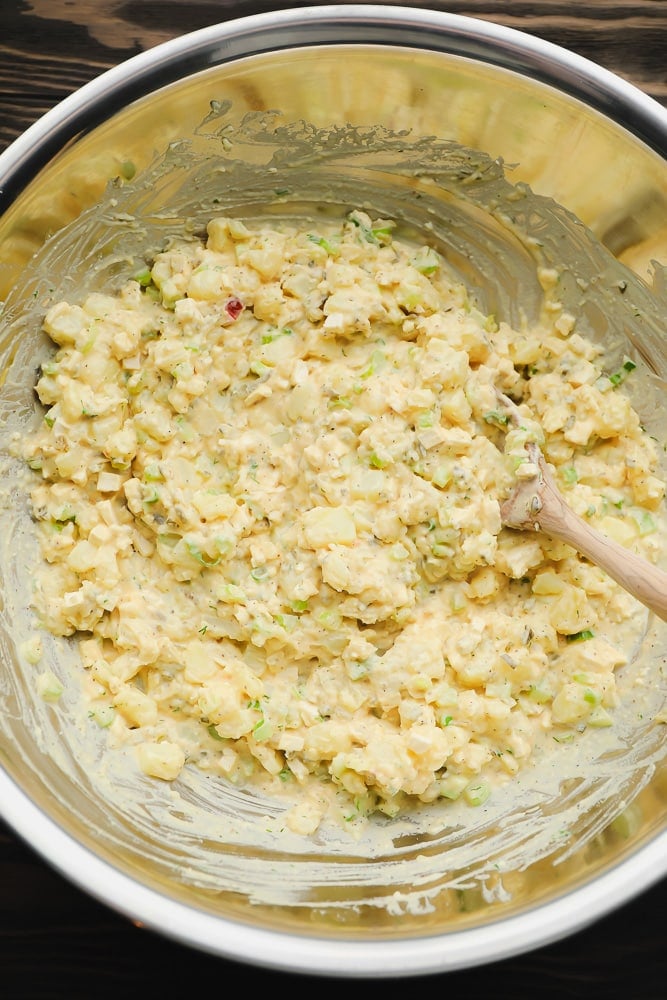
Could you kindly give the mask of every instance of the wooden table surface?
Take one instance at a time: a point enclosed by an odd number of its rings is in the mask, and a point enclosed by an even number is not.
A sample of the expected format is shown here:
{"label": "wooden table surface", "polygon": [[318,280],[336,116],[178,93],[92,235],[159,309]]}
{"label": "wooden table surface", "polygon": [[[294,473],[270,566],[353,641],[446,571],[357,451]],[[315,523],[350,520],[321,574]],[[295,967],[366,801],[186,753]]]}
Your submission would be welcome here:
{"label": "wooden table surface", "polygon": [[[55,873],[0,822],[0,999],[5,1000],[36,1000],[119,997],[168,998],[202,991],[209,996],[230,989],[230,976],[240,980],[244,994],[280,987],[297,990],[316,988],[322,980],[239,965],[195,951],[138,928],[83,893]],[[280,4],[215,0],[0,0],[0,151],[37,118],[77,88],[119,62],[171,37],[234,17],[279,8]],[[503,962],[417,980],[420,988],[453,991],[469,999],[594,998],[633,1000],[660,1000],[667,995],[667,881],[663,881],[587,929],[560,942]],[[413,4],[475,16],[525,30],[584,55],[629,80],[667,107],[667,0],[454,0],[445,4]],[[410,989],[410,980],[398,980],[396,986]]]}

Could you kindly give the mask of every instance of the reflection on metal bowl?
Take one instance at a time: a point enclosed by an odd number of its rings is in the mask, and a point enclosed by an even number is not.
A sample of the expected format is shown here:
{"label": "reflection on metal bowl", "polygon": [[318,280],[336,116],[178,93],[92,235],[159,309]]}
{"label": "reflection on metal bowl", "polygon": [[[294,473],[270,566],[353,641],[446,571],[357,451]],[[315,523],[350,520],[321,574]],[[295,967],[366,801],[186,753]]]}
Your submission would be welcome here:
{"label": "reflection on metal bowl", "polygon": [[[633,88],[583,60],[522,34],[466,18],[399,8],[349,7],[290,10],[229,22],[159,46],[103,75],[44,117],[0,157],[0,296],[7,300],[2,320],[4,442],[27,425],[33,411],[32,378],[43,342],[37,317],[53,298],[115,280],[165,233],[200,227],[215,210],[248,218],[271,215],[301,216],[363,204],[417,232],[426,230],[485,308],[510,321],[537,313],[540,303],[539,264],[561,269],[563,299],[589,335],[622,353],[630,343],[643,359],[649,393],[635,402],[649,431],[664,437],[664,420],[655,404],[667,376],[660,266],[667,263],[667,113]],[[144,925],[199,949],[272,968],[333,976],[419,975],[493,961],[570,934],[656,881],[667,869],[665,738],[653,720],[662,706],[659,682],[666,651],[664,625],[651,621],[625,681],[627,700],[613,738],[529,767],[509,797],[474,813],[453,805],[424,807],[406,819],[373,824],[357,841],[331,831],[309,838],[280,831],[280,804],[190,773],[171,788],[131,776],[84,724],[85,708],[74,696],[58,714],[32,694],[18,649],[29,633],[29,579],[10,553],[35,554],[17,473],[11,500],[0,513],[6,538],[2,574],[2,651],[7,670],[0,690],[1,808],[5,819],[50,863],[92,895]],[[53,671],[76,670],[74,656],[53,645]],[[650,683],[632,687],[640,671]]]}

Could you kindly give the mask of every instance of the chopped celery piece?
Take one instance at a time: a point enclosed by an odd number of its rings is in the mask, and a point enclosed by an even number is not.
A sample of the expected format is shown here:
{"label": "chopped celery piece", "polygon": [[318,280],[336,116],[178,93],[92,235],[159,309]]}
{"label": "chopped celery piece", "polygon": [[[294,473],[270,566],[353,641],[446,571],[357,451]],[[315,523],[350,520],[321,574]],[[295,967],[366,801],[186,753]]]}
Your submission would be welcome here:
{"label": "chopped celery piece", "polygon": [[157,463],[151,463],[145,467],[143,479],[147,482],[163,481],[164,478],[159,466]]}
{"label": "chopped celery piece", "polygon": [[283,327],[283,328],[272,330],[271,332],[263,334],[261,338],[261,344],[267,344],[271,343],[283,337],[293,335],[292,329],[288,327]]}
{"label": "chopped celery piece", "polygon": [[321,247],[331,256],[338,256],[340,252],[339,248],[332,240],[312,234],[308,234],[308,240]]}
{"label": "chopped celery piece", "polygon": [[297,626],[299,622],[298,616],[285,613],[279,613],[274,615],[274,619],[277,624],[288,632],[293,631]]}
{"label": "chopped celery piece", "polygon": [[131,180],[135,176],[137,167],[132,160],[126,160],[121,163],[120,170],[120,176],[125,180]]}
{"label": "chopped celery piece", "polygon": [[369,226],[357,211],[354,211],[349,214],[348,218],[357,228],[368,243],[379,245],[385,245],[391,242],[392,232],[394,225],[393,221],[374,226]]}
{"label": "chopped celery piece", "polygon": [[379,372],[385,366],[386,358],[384,353],[379,350],[374,350],[367,366],[361,373],[360,377],[366,379]]}
{"label": "chopped celery piece", "polygon": [[43,700],[47,702],[54,703],[58,701],[64,690],[63,684],[59,680],[51,671],[45,671],[38,676],[37,681],[37,689],[38,693]]}
{"label": "chopped celery piece", "polygon": [[626,357],[621,368],[609,376],[609,382],[614,386],[616,386],[623,382],[629,373],[636,369],[636,364],[630,359]]}
{"label": "chopped celery piece", "polygon": [[369,457],[369,461],[371,466],[375,468],[382,469],[388,465],[388,461],[379,455],[375,452],[372,452]]}
{"label": "chopped celery piece", "polygon": [[491,789],[488,783],[484,781],[476,781],[467,785],[463,793],[465,800],[472,806],[479,806],[485,803],[488,799],[491,793]]}
{"label": "chopped celery piece", "polygon": [[411,262],[414,267],[423,274],[428,276],[434,273],[441,267],[441,261],[439,255],[432,247],[424,247],[414,257]]}
{"label": "chopped celery piece", "polygon": [[329,409],[343,409],[348,410],[352,408],[352,400],[346,396],[338,396],[330,398],[327,405]]}
{"label": "chopped celery piece", "polygon": [[145,288],[152,283],[152,274],[150,268],[147,267],[135,273],[133,277],[136,282],[143,288]]}
{"label": "chopped celery piece", "polygon": [[487,423],[501,427],[507,426],[509,419],[508,415],[497,410],[492,410],[485,413],[483,419]]}
{"label": "chopped celery piece", "polygon": [[442,797],[452,800],[458,799],[468,784],[468,779],[461,775],[448,775],[439,781],[438,786],[439,792]]}
{"label": "chopped celery piece", "polygon": [[569,642],[585,641],[594,638],[594,632],[589,629],[584,629],[582,631],[565,636],[566,641]]}
{"label": "chopped celery piece", "polygon": [[60,511],[55,514],[53,518],[55,522],[62,524],[69,522],[76,522],[76,513],[69,505],[65,505]]}
{"label": "chopped celery piece", "polygon": [[530,686],[525,695],[530,700],[538,704],[545,704],[552,700],[553,696],[553,693],[549,687],[543,683],[539,683]]}
{"label": "chopped celery piece", "polygon": [[589,726],[596,728],[607,728],[613,725],[613,721],[611,716],[605,709],[598,705],[591,711],[591,712],[587,722]]}
{"label": "chopped celery piece", "polygon": [[644,536],[654,532],[657,530],[657,525],[655,519],[649,512],[643,511],[633,511],[632,516],[636,523],[640,536]]}
{"label": "chopped celery piece", "polygon": [[88,715],[94,720],[100,728],[108,728],[112,723],[116,714],[115,708],[111,705],[102,705],[92,709]]}
{"label": "chopped celery piece", "polygon": [[253,729],[253,737],[258,742],[262,742],[270,739],[273,734],[273,728],[270,722],[265,719],[261,719]]}

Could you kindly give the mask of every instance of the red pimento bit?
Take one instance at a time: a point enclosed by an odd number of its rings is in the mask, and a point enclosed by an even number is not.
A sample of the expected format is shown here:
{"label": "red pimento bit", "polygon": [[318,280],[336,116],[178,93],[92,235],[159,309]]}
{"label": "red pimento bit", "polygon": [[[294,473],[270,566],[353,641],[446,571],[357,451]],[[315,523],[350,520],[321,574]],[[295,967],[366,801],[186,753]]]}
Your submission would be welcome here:
{"label": "red pimento bit", "polygon": [[225,310],[232,320],[236,320],[243,310],[244,309],[244,305],[238,297],[230,297],[225,304]]}

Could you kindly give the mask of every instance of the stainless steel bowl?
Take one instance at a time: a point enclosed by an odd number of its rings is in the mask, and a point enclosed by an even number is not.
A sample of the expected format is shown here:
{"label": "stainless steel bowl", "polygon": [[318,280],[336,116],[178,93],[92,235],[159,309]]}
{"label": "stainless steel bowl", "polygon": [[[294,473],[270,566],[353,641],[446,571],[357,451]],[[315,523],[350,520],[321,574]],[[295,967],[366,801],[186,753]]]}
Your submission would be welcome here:
{"label": "stainless steel bowl", "polygon": [[[434,226],[462,276],[510,316],[520,286],[528,314],[537,304],[534,246],[546,263],[566,263],[573,280],[566,292],[582,310],[592,337],[628,337],[645,358],[658,400],[667,372],[660,265],[667,265],[667,111],[616,76],[551,44],[475,19],[408,8],[348,5],[272,12],[210,27],[156,47],[100,76],[39,120],[0,157],[0,298],[7,298],[0,349],[9,373],[23,372],[22,384],[4,381],[4,411],[26,407],[39,341],[32,328],[49,282],[63,290],[105,277],[99,247],[135,246],[117,219],[132,213],[183,221],[208,210],[221,191],[214,171],[225,161],[223,204],[247,216],[271,203],[267,164],[309,204],[341,203],[361,194],[385,212],[395,208],[408,224]],[[575,932],[662,878],[667,871],[667,747],[659,726],[627,720],[617,747],[563,763],[565,779],[584,767],[584,782],[554,783],[554,794],[540,798],[532,775],[518,800],[478,815],[473,826],[428,814],[415,826],[383,827],[355,844],[256,832],[280,815],[274,806],[237,791],[216,803],[195,777],[165,794],[141,786],[123,788],[103,746],[80,740],[76,704],[59,716],[32,697],[19,650],[28,594],[23,565],[3,559],[0,720],[0,810],[5,820],[56,869],[93,896],[138,923],[200,950],[275,969],[339,977],[410,976],[469,967],[521,953]],[[666,654],[665,628],[653,623],[636,662],[657,674]],[[24,552],[30,548],[29,529],[16,515],[11,494],[0,521]],[[503,256],[506,288],[489,279]],[[612,293],[622,279],[632,290],[621,304]],[[568,823],[567,843],[553,833]],[[232,159],[224,151],[225,135],[231,135]],[[659,683],[644,696],[660,700]],[[136,169],[136,181],[117,181]],[[584,277],[593,291],[582,299]]]}

